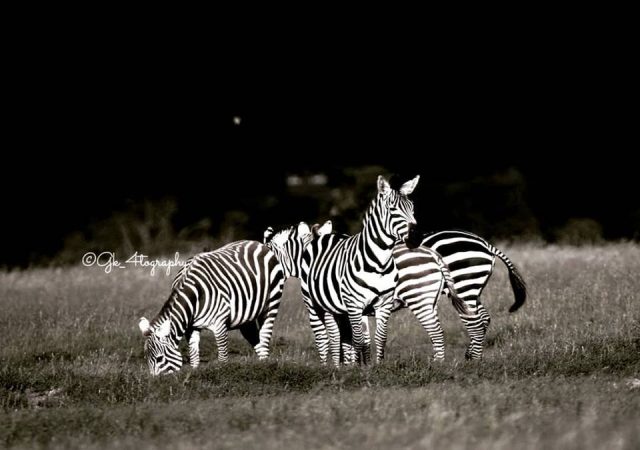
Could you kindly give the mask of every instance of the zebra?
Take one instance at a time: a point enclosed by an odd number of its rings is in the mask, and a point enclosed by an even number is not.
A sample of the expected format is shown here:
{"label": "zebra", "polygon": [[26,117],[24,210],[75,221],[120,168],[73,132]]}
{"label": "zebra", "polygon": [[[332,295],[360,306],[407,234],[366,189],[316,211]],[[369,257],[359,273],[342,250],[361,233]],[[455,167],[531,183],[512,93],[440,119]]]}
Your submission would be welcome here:
{"label": "zebra", "polygon": [[383,176],[379,176],[377,182],[378,192],[363,220],[363,231],[347,238],[334,235],[321,236],[308,247],[303,256],[301,285],[303,298],[308,309],[317,347],[322,358],[326,358],[327,332],[335,361],[336,346],[341,346],[338,325],[332,316],[343,314],[348,316],[356,359],[367,363],[370,357],[363,333],[363,312],[378,298],[387,299],[392,293],[395,283],[396,271],[392,256],[393,247],[396,241],[405,239],[409,234],[410,226],[415,226],[414,207],[408,197],[414,190],[419,180],[419,175],[406,182],[396,191]]}
{"label": "zebra", "polygon": [[472,315],[459,315],[471,340],[465,352],[466,359],[482,359],[485,336],[491,319],[487,310],[479,299],[493,271],[496,257],[500,259],[508,269],[510,282],[515,297],[515,301],[509,309],[511,313],[515,312],[525,303],[527,295],[527,287],[524,279],[517,268],[504,253],[481,237],[467,231],[455,230],[446,230],[423,234],[420,238],[421,248],[431,248],[441,255],[450,270],[458,296],[463,299]]}
{"label": "zebra", "polygon": [[154,319],[150,321],[144,317],[139,320],[139,328],[146,339],[144,348],[149,369],[152,375],[156,375],[174,372],[182,367],[182,356],[177,346],[183,337],[188,340],[190,365],[195,368],[199,365],[199,335],[201,330],[208,329],[214,333],[218,351],[218,360],[225,363],[228,359],[228,330],[239,328],[244,337],[252,344],[259,359],[268,358],[273,325],[277,315],[284,284],[284,271],[275,254],[261,243],[254,241],[236,241],[211,252],[201,253],[189,259],[174,280],[170,296]]}
{"label": "zebra", "polygon": [[377,361],[381,362],[384,357],[384,352],[386,341],[386,324],[394,306],[400,303],[410,309],[431,338],[434,360],[444,360],[444,334],[439,320],[437,301],[440,295],[445,289],[449,291],[452,304],[461,317],[469,317],[473,313],[458,295],[449,268],[441,256],[435,251],[426,247],[410,248],[404,243],[397,243],[393,250],[393,259],[398,273],[396,285],[388,308],[381,308],[380,312],[376,311],[376,343]]}
{"label": "zebra", "polygon": [[[376,345],[376,362],[381,363],[384,357],[387,334],[387,324],[390,314],[399,308],[398,304],[409,308],[416,317],[429,336],[432,344],[434,360],[444,360],[444,334],[438,316],[437,301],[443,290],[448,289],[454,307],[462,317],[468,317],[473,314],[462,299],[458,297],[450,271],[443,259],[437,252],[425,247],[410,248],[404,243],[397,243],[393,249],[393,259],[397,273],[392,295],[377,299],[364,311],[365,315],[375,315],[376,319],[375,341]],[[346,363],[353,363],[354,355],[351,336],[351,330],[344,315],[331,315],[325,314],[323,322],[329,335],[333,363],[338,365],[341,359]],[[368,320],[363,316],[363,326],[366,346],[368,343]]]}

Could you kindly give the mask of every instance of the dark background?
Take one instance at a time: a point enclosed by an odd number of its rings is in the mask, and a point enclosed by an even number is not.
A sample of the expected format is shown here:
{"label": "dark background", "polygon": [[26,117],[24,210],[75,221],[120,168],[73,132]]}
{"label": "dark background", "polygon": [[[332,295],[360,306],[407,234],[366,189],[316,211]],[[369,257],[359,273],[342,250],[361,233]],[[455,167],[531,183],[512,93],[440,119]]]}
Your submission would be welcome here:
{"label": "dark background", "polygon": [[[233,238],[261,238],[263,226],[322,220],[329,209],[328,189],[335,187],[343,194],[353,187],[366,204],[374,193],[373,177],[366,171],[376,165],[405,179],[420,173],[421,182],[414,196],[418,221],[426,230],[446,227],[467,228],[489,238],[564,241],[575,222],[587,241],[639,238],[640,220],[635,155],[638,140],[631,134],[633,102],[629,88],[632,74],[625,55],[589,44],[502,48],[430,60],[429,55],[412,54],[384,59],[373,53],[326,62],[310,58],[283,62],[259,51],[228,64],[214,57],[176,59],[160,53],[110,54],[102,49],[61,55],[46,49],[17,59],[9,70],[12,82],[5,85],[5,137],[2,187],[5,201],[0,266],[55,262],[72,232],[97,249],[95,226],[106,226],[114,211],[134,215],[140,205],[173,205],[168,219],[174,234],[207,217],[206,233],[216,237],[221,231],[221,223],[235,224],[228,211],[239,211],[241,226]],[[328,188],[293,191],[285,185],[287,175],[328,174]],[[343,232],[353,230],[353,220],[344,224]]]}

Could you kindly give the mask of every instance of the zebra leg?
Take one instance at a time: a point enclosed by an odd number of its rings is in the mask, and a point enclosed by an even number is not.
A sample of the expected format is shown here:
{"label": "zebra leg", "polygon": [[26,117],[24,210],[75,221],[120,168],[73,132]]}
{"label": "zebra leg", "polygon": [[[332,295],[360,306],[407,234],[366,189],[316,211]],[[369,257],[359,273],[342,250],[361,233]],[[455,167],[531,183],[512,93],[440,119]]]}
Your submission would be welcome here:
{"label": "zebra leg", "polygon": [[362,320],[363,344],[364,345],[363,350],[363,354],[366,361],[371,361],[371,338],[370,334],[369,321],[368,317],[363,315]]}
{"label": "zebra leg", "polygon": [[270,340],[272,336],[273,322],[275,321],[275,317],[271,320],[261,317],[254,321],[248,322],[240,326],[239,328],[243,336],[254,349],[259,359],[264,359],[269,356]]}
{"label": "zebra leg", "polygon": [[[350,307],[348,313],[349,321],[351,325],[354,350],[356,355],[356,361],[368,364],[367,353],[364,349],[364,343],[365,341],[363,333],[363,312],[362,308]],[[370,350],[369,355],[370,357]]]}
{"label": "zebra leg", "polygon": [[309,314],[309,319],[311,328],[314,335],[315,344],[320,356],[321,364],[326,364],[328,355],[329,345],[329,340],[324,323],[324,311],[320,308],[316,306],[310,295],[307,284],[305,280],[305,275],[301,279],[301,288],[303,300]]}
{"label": "zebra leg", "polygon": [[408,306],[428,334],[432,343],[433,355],[434,360],[444,360],[444,342],[443,331],[439,320],[437,306],[437,300],[440,290],[428,292],[416,299],[407,300]]}
{"label": "zebra leg", "polygon": [[218,361],[223,362],[227,362],[229,353],[228,346],[228,327],[225,321],[221,321],[214,324],[209,328],[214,334],[218,350]]}
{"label": "zebra leg", "polygon": [[[393,301],[380,307],[375,310],[376,324],[375,340],[376,346],[376,362],[381,363],[384,358],[384,355],[387,338],[387,326],[393,305]],[[369,334],[367,329],[367,334]]]}
{"label": "zebra leg", "polygon": [[269,357],[270,348],[270,344],[272,336],[274,323],[277,315],[278,309],[268,311],[266,318],[262,321],[258,322],[260,328],[259,331],[259,344],[255,346],[255,350],[257,354],[259,359],[265,359]]}
{"label": "zebra leg", "polygon": [[485,307],[475,297],[465,300],[469,309],[475,313],[470,316],[460,316],[469,337],[470,341],[465,353],[465,358],[469,360],[482,358],[485,337],[490,321],[490,317]]}
{"label": "zebra leg", "polygon": [[327,312],[324,316],[325,320],[325,324],[326,330],[329,340],[329,349],[332,359],[333,363],[337,368],[340,364],[340,348],[341,344],[340,331],[337,321],[333,314]]}
{"label": "zebra leg", "polygon": [[282,289],[278,289],[280,290],[271,298],[267,309],[263,316],[258,318],[257,324],[259,329],[259,343],[254,348],[260,360],[265,359],[269,357],[270,349],[270,343],[272,338],[274,322],[275,322],[279,309],[280,301],[282,294]]}
{"label": "zebra leg", "polygon": [[310,323],[314,336],[316,347],[319,353],[320,359],[322,364],[326,364],[328,358],[329,346],[330,341],[323,321],[325,314],[325,312],[311,305],[307,305]]}
{"label": "zebra leg", "polygon": [[[346,365],[350,365],[354,364],[356,359],[352,341],[352,332],[350,323],[347,315],[338,315],[334,317],[339,327],[341,344],[341,361]],[[366,320],[363,316],[363,323]]]}
{"label": "zebra leg", "polygon": [[351,342],[341,341],[341,354],[342,358],[341,361],[346,365],[353,365],[356,361],[356,357],[355,353],[354,348]]}
{"label": "zebra leg", "polygon": [[485,327],[485,331],[487,330],[490,324],[491,320],[491,318],[486,308],[483,304],[478,301],[478,313],[481,317],[484,325]]}
{"label": "zebra leg", "polygon": [[255,348],[260,342],[259,338],[260,322],[257,320],[249,322],[244,324],[239,327],[241,334],[250,345]]}
{"label": "zebra leg", "polygon": [[[336,318],[340,329],[341,338],[342,360],[346,365],[354,365],[357,361],[352,338],[352,331],[350,323],[348,320],[348,316],[342,315]],[[369,329],[369,322],[367,316],[362,316],[362,325],[364,341],[364,351],[369,359],[370,357],[371,339]]]}
{"label": "zebra leg", "polygon": [[200,331],[193,329],[188,333],[186,337],[188,341],[189,363],[194,368],[198,367],[200,362],[199,349],[200,335]]}

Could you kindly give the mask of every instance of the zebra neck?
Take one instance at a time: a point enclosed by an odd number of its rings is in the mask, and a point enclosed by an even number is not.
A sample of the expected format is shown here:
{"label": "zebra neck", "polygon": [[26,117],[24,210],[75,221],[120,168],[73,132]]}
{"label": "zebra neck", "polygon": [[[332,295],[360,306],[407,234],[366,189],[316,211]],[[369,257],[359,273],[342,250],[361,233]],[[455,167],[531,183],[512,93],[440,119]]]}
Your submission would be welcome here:
{"label": "zebra neck", "polygon": [[[298,277],[298,275],[293,273],[293,269],[296,267],[297,261],[284,252],[271,248],[275,255],[282,268],[285,278],[286,279],[290,277]],[[293,268],[290,271],[289,267]]]}
{"label": "zebra neck", "polygon": [[[181,340],[185,333],[186,329],[181,327],[178,322],[169,317],[169,319],[171,322],[171,327],[169,337],[169,339],[173,345],[178,346]],[[158,317],[157,323],[162,323],[167,319]]]}
{"label": "zebra neck", "polygon": [[284,275],[285,280],[291,277],[297,277],[297,274],[292,273],[289,269],[286,264],[281,264]]}
{"label": "zebra neck", "polygon": [[152,326],[161,324],[166,320],[170,320],[171,324],[170,338],[177,345],[186,332],[188,326],[193,323],[193,314],[191,305],[182,305],[177,291],[174,291],[169,300],[167,301],[158,315],[152,322]]}
{"label": "zebra neck", "polygon": [[365,260],[372,258],[378,272],[379,271],[386,272],[386,269],[392,257],[393,248],[395,243],[395,238],[387,233],[384,219],[381,215],[380,200],[378,199],[373,202],[363,221],[363,230],[361,233],[361,241],[362,249],[368,256]]}

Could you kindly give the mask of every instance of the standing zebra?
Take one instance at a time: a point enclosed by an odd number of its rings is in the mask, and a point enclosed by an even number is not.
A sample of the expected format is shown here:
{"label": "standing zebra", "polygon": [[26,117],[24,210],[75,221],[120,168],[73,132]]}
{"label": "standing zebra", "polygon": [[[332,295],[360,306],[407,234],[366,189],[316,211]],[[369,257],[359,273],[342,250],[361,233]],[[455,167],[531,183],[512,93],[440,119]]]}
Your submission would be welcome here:
{"label": "standing zebra", "polygon": [[[346,314],[349,320],[356,358],[368,363],[369,355],[366,350],[362,324],[363,312],[378,298],[386,298],[392,294],[396,273],[392,252],[395,242],[406,238],[409,233],[409,226],[414,225],[413,204],[408,198],[415,188],[419,180],[419,176],[405,183],[397,190],[393,189],[383,177],[378,176],[378,192],[364,218],[362,231],[354,236],[341,238],[334,235],[322,236],[313,242],[304,254],[302,265],[302,294],[309,312],[317,347],[322,354],[326,339],[324,328],[319,326],[324,312],[324,319],[330,321],[326,327],[332,345],[336,345],[335,335],[331,335],[333,330],[338,330],[332,315]],[[336,346],[340,347],[340,337],[338,332]]]}
{"label": "standing zebra", "polygon": [[[454,307],[463,318],[471,317],[472,312],[461,298],[457,295],[449,269],[442,258],[437,252],[425,247],[410,248],[404,243],[397,243],[393,249],[393,258],[397,273],[391,296],[382,297],[373,302],[370,308],[366,309],[364,314],[374,314],[376,318],[376,332],[375,337],[377,362],[383,361],[387,335],[387,324],[390,314],[397,309],[397,304],[409,308],[416,317],[429,336],[432,344],[434,361],[444,359],[444,336],[438,315],[437,300],[444,289],[448,289]],[[330,335],[334,334],[341,343],[342,357],[347,364],[353,362],[353,353],[351,333],[344,315],[336,315],[323,321]],[[335,364],[339,362],[338,348],[334,343],[334,335],[331,339],[332,346],[331,351]],[[368,320],[363,316],[363,327],[368,330]],[[337,325],[339,336],[335,334]],[[369,335],[365,330],[365,338]]]}
{"label": "standing zebra", "polygon": [[197,367],[199,363],[199,332],[207,328],[214,333],[218,350],[218,359],[223,362],[228,360],[228,330],[239,328],[243,335],[253,346],[260,360],[268,357],[273,325],[277,314],[284,283],[283,270],[274,253],[261,243],[253,241],[236,241],[212,252],[202,253],[190,258],[173,282],[171,295],[155,318],[150,323],[144,316],[138,325],[146,339],[145,352],[150,372],[155,375],[177,371],[182,367],[182,356],[178,348],[179,341],[184,337],[189,341],[189,359],[192,366]]}
{"label": "standing zebra", "polygon": [[[293,228],[275,232],[271,226],[264,231],[264,242],[277,256],[284,269],[286,278],[290,276],[300,278],[302,273],[302,258],[305,250],[313,239],[325,235],[332,234],[332,223],[329,219],[322,227],[316,224],[311,229],[302,221],[295,232]],[[316,343],[320,351],[321,361],[326,364],[329,345],[329,340],[325,330],[324,311],[307,305],[309,310],[311,326],[312,330],[317,330]],[[350,340],[344,347],[353,354],[353,347]],[[369,345],[368,327],[365,334],[367,341],[365,345]],[[368,326],[368,322],[363,317],[363,326]],[[349,337],[351,334],[351,330],[349,325]]]}
{"label": "standing zebra", "polygon": [[469,359],[478,359],[482,357],[484,340],[490,321],[490,317],[485,307],[480,301],[480,296],[492,273],[497,257],[505,264],[509,272],[510,283],[515,297],[515,303],[510,307],[509,312],[515,312],[524,304],[527,294],[526,283],[516,267],[505,254],[482,238],[470,232],[451,230],[427,233],[421,237],[421,247],[431,248],[440,254],[450,269],[456,292],[464,301],[471,312],[470,316],[460,315],[470,337],[470,342],[465,355]]}
{"label": "standing zebra", "polygon": [[386,314],[381,321],[380,313],[376,314],[376,349],[378,362],[383,359],[386,340],[386,324],[397,300],[411,310],[430,337],[432,343],[434,360],[440,360],[444,358],[444,337],[438,314],[437,301],[444,288],[448,290],[454,307],[461,317],[468,317],[473,313],[457,294],[449,268],[438,253],[426,247],[410,248],[404,243],[397,243],[393,250],[393,258],[398,273],[396,285],[388,308],[380,309]]}

